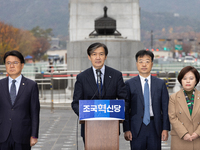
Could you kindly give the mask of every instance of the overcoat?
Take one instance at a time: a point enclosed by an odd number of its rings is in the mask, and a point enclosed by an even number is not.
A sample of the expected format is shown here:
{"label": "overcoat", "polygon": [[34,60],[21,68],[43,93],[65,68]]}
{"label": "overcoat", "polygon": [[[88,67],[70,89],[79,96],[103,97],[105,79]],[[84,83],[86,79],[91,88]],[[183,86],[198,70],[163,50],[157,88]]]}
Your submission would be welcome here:
{"label": "overcoat", "polygon": [[171,150],[200,150],[200,138],[198,138],[193,141],[192,142],[183,140],[183,136],[187,133],[189,133],[191,136],[193,132],[198,133],[196,134],[200,135],[200,90],[199,92],[196,88],[195,90],[194,103],[192,114],[193,115],[190,115],[183,89],[181,89],[181,90],[175,93],[170,96],[168,111],[170,122],[172,126],[171,135]]}

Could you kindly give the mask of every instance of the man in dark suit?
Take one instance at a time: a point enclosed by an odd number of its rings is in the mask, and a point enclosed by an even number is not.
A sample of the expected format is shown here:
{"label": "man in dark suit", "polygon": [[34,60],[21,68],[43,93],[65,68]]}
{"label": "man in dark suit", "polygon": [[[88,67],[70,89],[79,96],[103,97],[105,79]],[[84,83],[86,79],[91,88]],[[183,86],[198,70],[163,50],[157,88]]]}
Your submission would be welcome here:
{"label": "man in dark suit", "polygon": [[[89,68],[84,71],[77,76],[77,80],[75,84],[74,95],[73,97],[72,108],[77,115],[79,116],[79,100],[86,100],[99,99],[99,93],[102,100],[103,99],[117,99],[115,98],[122,99],[126,99],[127,94],[125,85],[122,77],[122,73],[114,69],[104,65],[104,63],[107,57],[108,51],[107,46],[101,43],[93,43],[88,47],[87,51],[88,55],[88,59],[91,61],[92,65],[93,66]],[[101,73],[102,85],[100,92],[98,89],[96,69],[100,69]],[[81,127],[81,135],[83,138],[83,142],[84,140],[84,124],[82,124]]]}
{"label": "man in dark suit", "polygon": [[130,141],[131,150],[161,150],[161,140],[165,142],[168,138],[168,132],[170,129],[170,125],[168,115],[168,107],[169,97],[167,89],[164,80],[151,76],[150,73],[153,63],[154,54],[152,52],[144,50],[139,50],[136,55],[136,60],[137,68],[139,72],[139,75],[125,82],[126,86],[127,86],[128,102],[126,103],[126,107],[125,120],[123,124],[124,132],[124,136],[127,141]]}
{"label": "man in dark suit", "polygon": [[8,77],[0,80],[0,88],[1,86],[0,95],[0,150],[30,150],[32,146],[36,144],[37,142],[39,126],[39,113],[40,109],[39,98],[39,94],[38,90],[37,83],[31,80],[24,77],[21,73],[24,66],[24,57],[20,52],[16,51],[10,51],[5,53],[4,57],[4,61]]}

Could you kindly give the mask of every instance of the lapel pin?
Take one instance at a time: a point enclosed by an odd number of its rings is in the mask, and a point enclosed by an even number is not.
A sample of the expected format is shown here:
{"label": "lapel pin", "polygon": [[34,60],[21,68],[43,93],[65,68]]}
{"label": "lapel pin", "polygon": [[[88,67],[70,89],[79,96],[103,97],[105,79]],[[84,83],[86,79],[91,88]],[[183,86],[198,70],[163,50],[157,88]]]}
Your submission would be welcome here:
{"label": "lapel pin", "polygon": [[108,77],[111,78],[111,76]]}

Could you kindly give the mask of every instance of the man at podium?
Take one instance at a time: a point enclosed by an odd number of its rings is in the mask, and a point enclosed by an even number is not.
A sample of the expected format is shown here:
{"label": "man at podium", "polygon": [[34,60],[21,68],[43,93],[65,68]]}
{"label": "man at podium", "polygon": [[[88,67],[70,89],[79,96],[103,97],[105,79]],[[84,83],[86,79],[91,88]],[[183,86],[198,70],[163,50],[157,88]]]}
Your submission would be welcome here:
{"label": "man at podium", "polygon": [[[119,71],[105,65],[104,63],[106,59],[108,54],[108,50],[106,45],[102,43],[94,43],[89,46],[87,50],[88,58],[91,62],[93,66],[89,68],[77,75],[77,79],[76,79],[74,92],[73,96],[73,100],[71,104],[72,108],[77,115],[79,116],[79,100],[83,100],[112,99],[126,99],[127,94],[126,89],[126,87],[122,77],[122,73]],[[81,135],[83,138],[84,143],[85,143],[84,130],[84,124],[82,124],[81,127]]]}

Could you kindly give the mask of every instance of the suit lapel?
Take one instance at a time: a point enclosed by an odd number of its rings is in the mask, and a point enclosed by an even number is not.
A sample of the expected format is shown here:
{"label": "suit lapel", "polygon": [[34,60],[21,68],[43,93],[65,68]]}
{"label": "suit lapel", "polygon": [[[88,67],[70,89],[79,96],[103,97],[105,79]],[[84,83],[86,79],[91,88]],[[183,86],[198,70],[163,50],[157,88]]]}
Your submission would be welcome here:
{"label": "suit lapel", "polygon": [[[86,79],[89,84],[91,87],[91,88],[94,92],[94,94],[97,90],[97,83],[96,83],[93,71],[92,66],[87,73]],[[98,96],[98,93],[97,94]]]}
{"label": "suit lapel", "polygon": [[182,89],[178,92],[177,96],[177,100],[180,105],[182,109],[185,113],[186,115],[189,119],[191,122],[191,118],[190,114],[186,100],[185,96],[183,92],[183,89]]}
{"label": "suit lapel", "polygon": [[16,97],[14,105],[16,104],[19,99],[21,95],[24,91],[28,83],[25,81],[27,80],[23,75],[21,81],[19,88],[18,93]]}
{"label": "suit lapel", "polygon": [[102,95],[103,98],[106,93],[105,91],[107,90],[105,88],[109,87],[110,83],[112,79],[113,75],[110,69],[106,66],[105,67],[105,72],[103,84]]}
{"label": "suit lapel", "polygon": [[[135,77],[135,83],[137,88],[135,89],[137,89],[140,100],[144,106],[144,95],[143,95],[141,81],[139,75]],[[134,82],[132,85],[134,86]]]}
{"label": "suit lapel", "polygon": [[200,90],[199,92],[196,88],[195,90],[194,103],[193,107],[194,105],[192,113],[192,117],[193,119],[199,110],[200,106]]}
{"label": "suit lapel", "polygon": [[9,105],[12,105],[10,96],[9,92],[9,88],[8,83],[9,85],[8,81],[9,83],[8,76],[5,80],[4,79],[2,84],[4,84],[1,86],[6,88],[3,88],[5,95],[5,97],[9,100],[7,101],[11,104]]}
{"label": "suit lapel", "polygon": [[151,93],[151,100],[153,105],[153,101],[154,97],[153,99],[156,89],[157,89],[156,86],[156,79],[155,81],[156,78],[152,76],[151,77],[151,85],[150,89]]}

